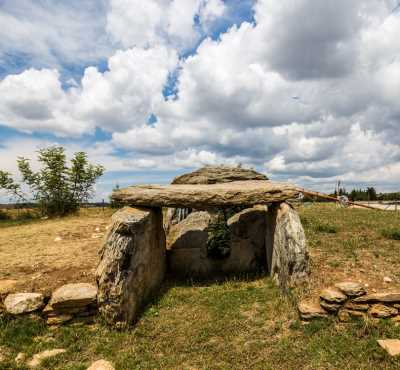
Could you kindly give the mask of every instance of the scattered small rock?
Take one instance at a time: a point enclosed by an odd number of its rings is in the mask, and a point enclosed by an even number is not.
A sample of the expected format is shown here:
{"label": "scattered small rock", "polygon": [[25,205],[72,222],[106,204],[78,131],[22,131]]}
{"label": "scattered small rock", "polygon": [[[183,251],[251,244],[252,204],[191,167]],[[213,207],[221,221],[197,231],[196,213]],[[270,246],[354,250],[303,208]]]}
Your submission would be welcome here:
{"label": "scattered small rock", "polygon": [[64,349],[55,349],[51,350],[47,350],[34,355],[30,361],[28,363],[28,367],[33,368],[39,367],[44,360],[53,357],[57,356],[66,352],[66,350]]}
{"label": "scattered small rock", "polygon": [[4,361],[5,361],[6,355],[7,350],[3,347],[0,347],[0,363]]}
{"label": "scattered small rock", "polygon": [[338,315],[339,321],[343,322],[347,322],[351,320],[353,318],[366,318],[366,314],[365,312],[350,310],[341,308],[338,312]]}
{"label": "scattered small rock", "polygon": [[48,325],[60,325],[72,320],[73,318],[73,316],[68,314],[63,314],[59,315],[53,316],[48,317],[47,322]]}
{"label": "scattered small rock", "polygon": [[349,309],[347,310],[362,311],[368,311],[369,307],[369,305],[367,304],[363,304],[361,303],[359,304],[351,302],[346,302],[344,306],[344,308]]}
{"label": "scattered small rock", "polygon": [[393,322],[396,324],[400,324],[400,316],[394,316],[396,317],[392,317],[391,320]]}
{"label": "scattered small rock", "polygon": [[322,290],[320,294],[320,298],[330,303],[340,303],[344,302],[347,298],[340,290],[333,288],[327,288]]}
{"label": "scattered small rock", "polygon": [[44,298],[42,294],[38,293],[17,293],[15,294],[11,294],[7,296],[4,302],[5,307],[8,312],[15,315],[20,314],[32,312],[41,308],[44,306]]}
{"label": "scattered small rock", "polygon": [[307,300],[304,300],[299,303],[298,308],[301,318],[305,320],[310,320],[310,319],[327,317],[328,313],[322,308],[318,302],[311,301]]}
{"label": "scattered small rock", "polygon": [[86,283],[77,283],[75,284],[67,284],[59,288],[53,292],[51,299],[49,303],[54,310],[73,307],[76,308],[85,306],[95,302],[97,294],[97,289],[94,285]]}
{"label": "scattered small rock", "polygon": [[385,349],[388,354],[393,357],[399,355],[400,353],[400,340],[396,339],[388,339],[384,340],[379,340],[377,341],[380,346],[384,349]]}
{"label": "scattered small rock", "polygon": [[394,316],[398,314],[398,310],[396,308],[388,306],[381,304],[374,304],[368,311],[371,316],[377,318],[388,318]]}
{"label": "scattered small rock", "polygon": [[59,237],[57,237],[53,240],[56,242],[62,241],[62,238],[58,236]]}
{"label": "scattered small rock", "polygon": [[19,352],[15,358],[15,361],[17,365],[21,365],[26,361],[27,355],[25,353],[21,352]]}
{"label": "scattered small rock", "polygon": [[321,300],[320,303],[321,307],[327,311],[330,312],[334,313],[338,311],[341,306],[341,304],[332,303]]}
{"label": "scattered small rock", "polygon": [[390,278],[391,277],[386,276],[383,278],[383,281],[386,283],[390,283],[394,281]]}
{"label": "scattered small rock", "polygon": [[349,311],[344,309],[340,309],[337,314],[337,316],[340,322],[347,322],[351,321],[351,318],[349,314]]}
{"label": "scattered small rock", "polygon": [[365,294],[366,292],[364,288],[360,283],[352,282],[343,282],[335,284],[336,289],[337,288],[343,293],[348,296],[353,297],[357,297]]}
{"label": "scattered small rock", "polygon": [[115,370],[115,369],[111,363],[105,360],[98,360],[91,364],[90,367],[86,370]]}

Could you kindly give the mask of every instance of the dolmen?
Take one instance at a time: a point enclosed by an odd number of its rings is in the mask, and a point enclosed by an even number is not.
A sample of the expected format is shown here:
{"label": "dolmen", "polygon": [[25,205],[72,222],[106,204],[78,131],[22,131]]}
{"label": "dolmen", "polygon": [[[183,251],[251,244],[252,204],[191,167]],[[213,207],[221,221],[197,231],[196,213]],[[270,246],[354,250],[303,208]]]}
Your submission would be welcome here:
{"label": "dolmen", "polygon": [[[158,293],[167,272],[196,277],[211,278],[215,275],[239,272],[248,272],[265,269],[283,291],[305,280],[309,274],[309,255],[303,228],[298,213],[287,201],[299,196],[300,190],[292,184],[272,182],[264,175],[252,170],[235,167],[216,166],[203,168],[177,178],[169,185],[138,185],[115,191],[112,195],[113,200],[126,206],[114,214],[100,254],[100,261],[96,272],[99,310],[106,322],[118,327],[123,328],[135,322],[144,306]],[[208,245],[210,230],[221,212],[230,216],[223,222],[230,239],[225,252],[217,257],[211,254]]]}

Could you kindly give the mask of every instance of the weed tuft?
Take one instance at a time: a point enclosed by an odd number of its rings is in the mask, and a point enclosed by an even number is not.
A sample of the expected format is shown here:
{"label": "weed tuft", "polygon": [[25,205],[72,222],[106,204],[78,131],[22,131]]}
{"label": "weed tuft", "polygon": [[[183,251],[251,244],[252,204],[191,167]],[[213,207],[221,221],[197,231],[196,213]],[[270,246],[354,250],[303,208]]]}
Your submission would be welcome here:
{"label": "weed tuft", "polygon": [[388,239],[395,240],[400,240],[400,229],[385,229],[381,231],[381,235]]}
{"label": "weed tuft", "polygon": [[338,228],[336,226],[327,224],[320,223],[315,226],[315,230],[318,232],[323,233],[335,234],[338,232]]}

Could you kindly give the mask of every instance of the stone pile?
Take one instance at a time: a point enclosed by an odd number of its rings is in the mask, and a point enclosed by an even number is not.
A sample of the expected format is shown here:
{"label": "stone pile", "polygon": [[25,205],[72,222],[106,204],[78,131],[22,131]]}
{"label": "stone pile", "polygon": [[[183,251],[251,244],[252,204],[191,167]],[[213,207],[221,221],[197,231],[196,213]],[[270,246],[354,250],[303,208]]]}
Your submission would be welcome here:
{"label": "stone pile", "polygon": [[40,293],[21,293],[9,294],[4,301],[4,307],[6,312],[13,315],[18,315],[30,313],[40,313],[46,320],[48,325],[57,325],[65,323],[74,319],[85,322],[91,322],[97,313],[97,288],[91,284],[85,283],[78,283],[74,284],[67,284],[55,290],[52,294],[50,300],[46,303],[45,297]]}
{"label": "stone pile", "polygon": [[341,282],[331,287],[323,289],[320,293],[319,302],[311,300],[304,300],[299,303],[298,308],[301,319],[306,320],[329,317],[329,315],[336,315],[340,321],[345,322],[349,321],[353,318],[361,318],[365,319],[369,317],[373,319],[390,318],[395,322],[400,322],[400,291],[384,291],[369,294],[361,284],[353,282]]}

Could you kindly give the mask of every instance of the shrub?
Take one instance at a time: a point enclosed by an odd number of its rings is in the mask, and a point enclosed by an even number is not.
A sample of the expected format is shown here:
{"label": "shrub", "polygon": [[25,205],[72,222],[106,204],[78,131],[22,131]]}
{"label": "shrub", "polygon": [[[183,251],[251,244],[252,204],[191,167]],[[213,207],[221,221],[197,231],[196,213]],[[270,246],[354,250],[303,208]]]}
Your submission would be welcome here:
{"label": "shrub", "polygon": [[16,216],[16,220],[21,221],[27,221],[36,219],[40,216],[38,214],[32,211],[27,210],[20,213]]}
{"label": "shrub", "polygon": [[10,216],[6,211],[0,210],[0,221],[10,220],[11,218]]}
{"label": "shrub", "polygon": [[[19,170],[22,175],[22,181],[29,187],[34,199],[37,203],[42,215],[51,216],[62,216],[77,211],[82,203],[92,197],[93,193],[93,188],[96,181],[104,172],[104,167],[97,165],[93,165],[88,162],[86,153],[82,152],[75,153],[68,168],[64,148],[55,146],[38,150],[38,160],[42,167],[38,172],[34,172],[31,168],[29,160],[25,158],[19,158],[17,161]],[[27,201],[21,190],[21,186],[14,181],[9,173],[0,170],[0,189],[4,190],[17,199]]]}
{"label": "shrub", "polygon": [[384,229],[386,230],[382,230],[381,235],[388,239],[396,240],[400,240],[400,229]]}
{"label": "shrub", "polygon": [[208,257],[216,259],[220,259],[227,258],[230,253],[230,242],[231,238],[229,226],[227,225],[226,218],[226,214],[222,211],[220,211],[215,221],[210,224],[208,228],[207,253]]}
{"label": "shrub", "polygon": [[333,234],[338,232],[338,228],[336,226],[327,224],[317,224],[315,228],[316,231],[322,233],[328,233]]}

